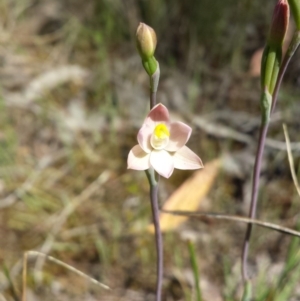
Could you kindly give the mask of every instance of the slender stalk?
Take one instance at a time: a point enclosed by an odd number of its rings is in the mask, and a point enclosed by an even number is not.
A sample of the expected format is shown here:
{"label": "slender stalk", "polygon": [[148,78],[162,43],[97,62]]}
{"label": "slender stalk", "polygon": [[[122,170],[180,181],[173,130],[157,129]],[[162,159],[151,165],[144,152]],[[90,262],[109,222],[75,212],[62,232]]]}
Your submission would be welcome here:
{"label": "slender stalk", "polygon": [[293,37],[286,54],[282,62],[280,70],[279,69],[278,79],[277,79],[273,94],[273,98],[271,110],[271,113],[273,113],[275,109],[278,96],[278,95],[282,81],[284,75],[291,59],[299,46],[300,42],[300,31],[296,31]]}
{"label": "slender stalk", "polygon": [[[157,173],[155,172],[153,168],[151,168],[145,171],[150,185],[150,198],[153,218],[153,222],[155,231],[156,251],[157,255],[157,271],[156,294],[156,301],[161,301],[162,290],[163,272],[163,245],[162,234],[160,228],[159,216],[158,193],[158,187],[159,177]],[[156,105],[156,96],[159,79],[160,75],[159,64],[158,64],[156,72],[150,77],[150,110]]]}
{"label": "slender stalk", "polygon": [[152,92],[151,90],[150,95],[150,111],[156,104],[156,92]]}
{"label": "slender stalk", "polygon": [[159,177],[152,167],[151,169],[146,170],[146,174],[150,185],[150,197],[152,213],[153,217],[153,221],[155,232],[156,249],[157,257],[157,272],[156,293],[156,301],[160,301],[161,299],[162,284],[163,276],[163,245],[162,234],[160,228],[159,216],[158,195],[158,185]]}
{"label": "slender stalk", "polygon": [[[258,145],[255,161],[253,178],[251,199],[249,217],[254,220],[256,214],[259,183],[261,168],[262,159],[264,150],[266,137],[268,129],[268,123],[262,123],[260,130],[259,140]],[[247,228],[243,247],[242,258],[242,272],[243,280],[246,281],[249,279],[247,268],[247,261],[249,248],[249,244],[252,231],[252,224],[248,224]]]}
{"label": "slender stalk", "polygon": [[160,230],[159,215],[159,209],[157,197],[158,193],[158,184],[154,185],[150,185],[150,193],[151,205],[153,217],[153,222],[155,230],[156,249],[157,257],[157,272],[156,293],[156,301],[160,301],[161,299],[162,286],[163,274],[163,245],[162,234]]}
{"label": "slender stalk", "polygon": [[[257,200],[259,184],[262,160],[268,128],[268,123],[262,122],[261,125],[257,151],[255,161],[253,177],[251,202],[249,216],[251,219],[255,218],[257,205]],[[284,74],[291,59],[298,47],[300,43],[300,31],[296,31],[291,42],[286,54],[282,62],[276,82],[272,98],[271,114],[274,112],[279,92]],[[243,247],[242,258],[242,274],[245,284],[249,279],[247,267],[247,261],[249,249],[249,244],[252,231],[252,224],[248,224],[247,228]]]}
{"label": "slender stalk", "polygon": [[158,61],[157,63],[157,69],[153,75],[151,76],[150,77],[150,111],[156,104],[156,95],[158,87],[160,76],[160,69]]}

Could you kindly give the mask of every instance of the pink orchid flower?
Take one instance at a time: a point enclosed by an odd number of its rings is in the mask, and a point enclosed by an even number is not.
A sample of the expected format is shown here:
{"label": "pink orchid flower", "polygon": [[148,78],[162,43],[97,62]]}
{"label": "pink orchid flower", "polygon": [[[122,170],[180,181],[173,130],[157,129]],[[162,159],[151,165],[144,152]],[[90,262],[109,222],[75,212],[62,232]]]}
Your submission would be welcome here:
{"label": "pink orchid flower", "polygon": [[201,159],[185,145],[190,137],[192,130],[189,126],[181,122],[170,122],[168,109],[163,104],[157,104],[149,113],[145,120],[143,125],[139,131],[137,136],[138,144],[132,148],[128,156],[128,169],[141,170],[146,170],[153,167],[156,172],[165,178],[169,178],[172,174],[175,168],[185,170],[190,170],[202,168],[203,166]]}

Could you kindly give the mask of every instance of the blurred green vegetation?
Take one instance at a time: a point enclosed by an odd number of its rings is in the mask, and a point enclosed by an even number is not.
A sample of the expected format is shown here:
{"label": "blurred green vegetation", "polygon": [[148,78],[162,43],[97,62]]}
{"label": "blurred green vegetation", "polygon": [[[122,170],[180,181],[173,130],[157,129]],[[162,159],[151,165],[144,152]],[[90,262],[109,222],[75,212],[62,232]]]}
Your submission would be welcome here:
{"label": "blurred green vegetation", "polygon": [[[200,71],[204,66],[218,69],[230,66],[239,70],[245,69],[249,62],[249,55],[259,48],[263,46],[275,1],[268,1],[263,4],[258,0],[243,0],[239,1],[229,0],[225,1],[219,0],[212,1],[208,0],[197,0],[177,1],[167,0],[161,1],[157,0],[149,1],[132,0],[127,1],[116,0],[112,1],[105,0],[94,2],[92,15],[88,16],[84,24],[91,34],[91,38],[98,49],[105,48],[121,53],[133,50],[135,30],[139,22],[143,22],[154,28],[158,36],[157,59],[165,64],[183,71],[196,72]],[[125,44],[129,42],[129,46]]]}
{"label": "blurred green vegetation", "polygon": [[[40,248],[53,234],[54,240],[50,249],[51,254],[83,270],[90,275],[118,289],[116,293],[122,296],[125,290],[143,291],[142,298],[155,290],[155,249],[152,236],[145,229],[151,221],[147,182],[145,174],[126,170],[126,160],[129,149],[136,143],[137,124],[128,118],[127,110],[132,104],[122,101],[129,89],[134,110],[142,121],[146,112],[148,87],[135,47],[135,31],[139,22],[145,22],[155,29],[158,39],[156,56],[162,67],[162,84],[159,91],[163,101],[174,96],[165,93],[168,79],[173,80],[171,87],[179,87],[175,94],[183,93],[189,112],[211,113],[221,108],[247,112],[255,117],[258,110],[259,80],[248,75],[250,60],[255,51],[263,47],[275,1],[247,0],[187,0],[183,1],[165,0],[47,0],[41,1],[0,0],[0,23],[3,33],[0,51],[2,96],[0,100],[0,203],[13,200],[10,205],[0,209],[0,237],[6,237],[0,241],[0,265],[16,273],[11,277],[17,288],[21,288],[21,271],[19,262],[24,250]],[[244,227],[204,220],[187,222],[184,229],[197,237],[195,245],[202,278],[225,300],[239,300],[241,284],[239,261]],[[299,281],[298,263],[299,259],[297,239],[285,238],[283,245],[278,234],[257,230],[252,248],[253,254],[261,252],[269,258],[268,267],[284,261],[284,267],[276,280],[270,282],[270,269],[258,267],[255,287],[258,300],[288,300],[293,294]],[[278,155],[273,151],[268,158],[270,165],[266,177],[285,193],[279,194],[267,182],[262,197],[260,217],[277,222],[292,219],[291,227],[297,218],[299,196],[295,194],[289,174],[289,168],[282,152]],[[193,300],[193,284],[189,282],[191,267],[186,242],[180,231],[165,234],[165,293],[167,300]],[[76,64],[88,69],[92,75],[83,83],[73,81],[59,84],[23,107],[7,100],[12,93],[23,93],[33,78],[49,69],[68,64]],[[224,173],[219,176],[208,198],[211,210],[235,214],[241,214],[241,189],[246,179],[232,178]],[[28,286],[42,296],[42,300],[54,300],[50,285],[65,278],[67,283],[76,283],[68,290],[84,299],[87,286],[62,268],[47,264],[43,269],[43,286],[36,286],[33,275],[33,264],[30,264]],[[227,152],[249,149],[253,153],[252,147],[229,139],[217,138],[196,128],[191,139],[192,148],[200,153],[205,163]],[[290,119],[292,137],[297,137],[300,127],[292,127],[297,108],[295,93],[290,83],[289,90],[284,90],[283,115]],[[176,172],[170,181],[161,181],[161,203],[191,174]],[[84,126],[96,115],[103,124],[100,128],[68,127],[67,122],[81,121],[77,111],[82,112]],[[82,197],[82,202],[71,211],[57,233],[52,232],[66,207],[77,202]],[[281,137],[281,124],[271,129],[276,139]],[[1,292],[11,301],[9,283],[3,291],[0,283]],[[98,184],[98,175],[107,175],[107,180]],[[79,100],[79,104],[73,117],[72,105]],[[255,138],[257,127],[246,133]],[[92,194],[88,194],[93,184],[99,185]],[[135,88],[141,86],[144,94]],[[176,105],[174,111],[181,114]]]}

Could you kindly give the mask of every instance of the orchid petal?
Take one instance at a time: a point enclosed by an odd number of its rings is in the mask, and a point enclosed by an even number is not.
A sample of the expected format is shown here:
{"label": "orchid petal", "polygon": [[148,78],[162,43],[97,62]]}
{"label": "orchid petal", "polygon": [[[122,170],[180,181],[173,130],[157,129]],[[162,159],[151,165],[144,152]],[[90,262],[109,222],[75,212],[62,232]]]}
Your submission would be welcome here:
{"label": "orchid petal", "polygon": [[189,126],[181,122],[175,122],[170,124],[169,128],[170,132],[170,139],[168,144],[165,149],[165,150],[173,152],[178,150],[184,146],[190,137],[192,130]]}
{"label": "orchid petal", "polygon": [[160,103],[155,106],[152,109],[149,113],[144,122],[144,124],[146,124],[152,128],[154,129],[155,125],[159,122],[160,123],[168,123],[169,121],[169,114],[168,110],[165,106]]}
{"label": "orchid petal", "polygon": [[150,154],[146,153],[140,146],[141,145],[137,145],[133,147],[129,153],[127,161],[127,167],[128,169],[141,170],[145,170],[149,168],[150,166]]}
{"label": "orchid petal", "polygon": [[153,168],[162,176],[166,178],[169,178],[173,172],[174,168],[174,165],[173,158],[167,151],[163,150],[154,150],[151,152],[150,159],[150,163]]}
{"label": "orchid petal", "polygon": [[173,156],[174,163],[174,167],[178,169],[187,170],[191,170],[196,169],[203,168],[203,164],[200,158],[191,150],[186,146],[184,146],[176,152]]}
{"label": "orchid petal", "polygon": [[152,149],[151,143],[150,142],[151,136],[153,132],[153,128],[150,126],[146,124],[145,123],[139,131],[137,137],[138,142],[140,146],[146,153],[150,153]]}

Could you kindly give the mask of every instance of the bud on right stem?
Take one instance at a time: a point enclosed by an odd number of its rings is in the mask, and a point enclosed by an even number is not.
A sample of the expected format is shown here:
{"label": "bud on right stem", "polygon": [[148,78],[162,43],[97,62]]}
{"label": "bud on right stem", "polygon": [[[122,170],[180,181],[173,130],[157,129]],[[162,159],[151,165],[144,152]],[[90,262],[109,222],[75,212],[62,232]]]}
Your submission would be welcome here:
{"label": "bud on right stem", "polygon": [[[281,47],[286,33],[288,28],[289,20],[289,6],[287,2],[287,0],[279,0],[275,7],[273,14],[273,16],[271,26],[268,38],[268,44],[271,46],[277,47]],[[300,1],[298,0],[294,0],[298,2]]]}
{"label": "bud on right stem", "polygon": [[273,94],[277,79],[281,63],[282,55],[282,45],[288,28],[289,20],[289,6],[286,0],[278,0],[273,13],[272,21],[269,33],[267,40],[267,44],[265,47],[261,65],[261,80],[262,90],[267,89],[270,94]]}

